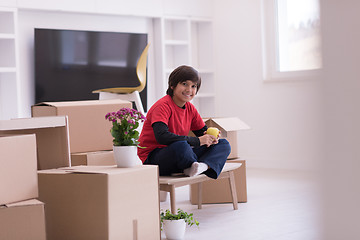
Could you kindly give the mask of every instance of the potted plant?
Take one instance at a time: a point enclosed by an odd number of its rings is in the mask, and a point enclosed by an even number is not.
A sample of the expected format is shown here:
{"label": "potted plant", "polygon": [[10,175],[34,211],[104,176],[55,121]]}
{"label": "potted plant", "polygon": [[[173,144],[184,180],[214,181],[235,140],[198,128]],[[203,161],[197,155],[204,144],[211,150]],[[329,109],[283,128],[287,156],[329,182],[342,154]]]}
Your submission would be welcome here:
{"label": "potted plant", "polygon": [[179,239],[183,239],[184,237],[185,232],[186,228],[186,225],[192,226],[194,225],[199,226],[199,222],[195,219],[193,217],[193,213],[188,214],[190,213],[185,212],[179,208],[176,214],[171,213],[168,209],[165,211],[161,211],[160,215],[161,225],[161,230],[165,229],[164,230],[167,239],[172,240]]}
{"label": "potted plant", "polygon": [[122,108],[115,112],[111,112],[106,114],[104,118],[113,123],[110,132],[113,138],[113,145],[114,157],[118,167],[130,167],[134,166],[138,164],[139,160],[137,156],[137,152],[139,133],[137,129],[139,126],[140,122],[144,122],[146,118],[142,113],[134,109],[128,108]]}

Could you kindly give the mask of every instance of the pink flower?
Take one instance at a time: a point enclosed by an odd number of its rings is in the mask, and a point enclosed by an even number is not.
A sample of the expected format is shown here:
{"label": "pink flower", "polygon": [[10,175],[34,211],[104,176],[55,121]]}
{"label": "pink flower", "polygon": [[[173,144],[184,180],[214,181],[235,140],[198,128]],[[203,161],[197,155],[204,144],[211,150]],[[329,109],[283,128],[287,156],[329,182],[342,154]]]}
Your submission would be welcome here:
{"label": "pink flower", "polygon": [[122,108],[115,112],[110,112],[105,115],[105,119],[112,122],[113,124],[112,132],[115,131],[121,134],[115,134],[116,136],[113,141],[115,146],[134,145],[138,145],[138,137],[132,137],[139,134],[134,134],[138,131],[135,127],[140,121],[144,122],[146,118],[142,113],[134,109],[128,108]]}

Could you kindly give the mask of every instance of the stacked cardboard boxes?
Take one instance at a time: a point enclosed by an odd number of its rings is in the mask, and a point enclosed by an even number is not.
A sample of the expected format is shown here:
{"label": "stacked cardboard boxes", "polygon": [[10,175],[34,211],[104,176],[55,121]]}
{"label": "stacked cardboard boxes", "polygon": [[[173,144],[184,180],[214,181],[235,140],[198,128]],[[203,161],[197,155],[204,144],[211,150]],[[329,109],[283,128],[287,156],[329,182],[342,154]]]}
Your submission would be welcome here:
{"label": "stacked cardboard boxes", "polygon": [[1,151],[0,166],[0,239],[10,239],[14,240],[21,239],[39,240],[46,239],[45,227],[44,204],[36,199],[38,195],[37,166],[36,141],[35,133],[26,135],[4,135],[0,136],[0,153]]}
{"label": "stacked cardboard boxes", "polygon": [[159,199],[158,182],[158,170],[156,166],[140,166],[129,169],[121,169],[114,166],[83,166],[71,167],[71,155],[76,165],[114,165],[112,154],[112,138],[110,133],[111,123],[105,120],[106,113],[116,111],[123,107],[131,107],[131,102],[119,100],[102,100],[100,101],[87,101],[39,104],[32,107],[32,118],[0,121],[0,135],[7,135],[0,138],[1,153],[0,164],[0,239],[45,239],[47,234],[48,239],[160,239]]}
{"label": "stacked cardboard boxes", "polygon": [[116,111],[123,107],[131,107],[131,102],[113,99],[113,100],[42,103],[32,106],[32,117],[37,118],[45,116],[66,116],[68,120],[69,132],[69,152],[72,162],[63,168],[60,167],[38,171],[39,187],[39,200],[45,203],[46,230],[48,239],[160,239],[159,199],[158,180],[158,171],[156,166],[140,166],[132,168],[124,169],[103,165],[115,165],[112,149],[111,123],[104,118],[107,113]]}
{"label": "stacked cardboard boxes", "polygon": [[32,107],[32,117],[49,116],[61,116],[65,115],[68,116],[69,126],[70,149],[70,153],[77,153],[99,151],[108,150],[112,150],[112,137],[110,133],[111,122],[105,120],[105,116],[107,113],[116,111],[124,107],[131,108],[132,106],[131,102],[118,99],[113,99],[109,100],[96,100],[65,102],[46,102],[37,104]]}
{"label": "stacked cardboard boxes", "polygon": [[57,116],[66,115],[69,120],[69,133],[70,143],[71,165],[114,165],[115,162],[109,150],[112,150],[112,137],[110,133],[111,126],[111,122],[105,120],[105,115],[110,112],[113,112],[125,107],[130,108],[132,107],[131,102],[118,99],[113,99],[109,100],[96,100],[80,101],[58,102],[44,102],[32,106],[32,117],[47,116]]}

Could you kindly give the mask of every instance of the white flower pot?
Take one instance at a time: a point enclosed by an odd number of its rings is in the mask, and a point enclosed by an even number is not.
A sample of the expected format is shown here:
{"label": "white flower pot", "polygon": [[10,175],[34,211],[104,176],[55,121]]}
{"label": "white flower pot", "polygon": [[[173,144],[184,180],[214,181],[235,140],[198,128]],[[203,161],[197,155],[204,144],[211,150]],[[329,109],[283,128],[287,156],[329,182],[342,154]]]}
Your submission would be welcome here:
{"label": "white flower pot", "polygon": [[133,167],[140,164],[141,163],[137,155],[137,146],[113,146],[113,148],[114,158],[116,162],[118,167],[126,168],[129,167]]}
{"label": "white flower pot", "polygon": [[179,240],[184,238],[186,227],[186,223],[184,219],[180,219],[178,220],[164,220],[163,224],[163,228],[167,239],[170,240]]}

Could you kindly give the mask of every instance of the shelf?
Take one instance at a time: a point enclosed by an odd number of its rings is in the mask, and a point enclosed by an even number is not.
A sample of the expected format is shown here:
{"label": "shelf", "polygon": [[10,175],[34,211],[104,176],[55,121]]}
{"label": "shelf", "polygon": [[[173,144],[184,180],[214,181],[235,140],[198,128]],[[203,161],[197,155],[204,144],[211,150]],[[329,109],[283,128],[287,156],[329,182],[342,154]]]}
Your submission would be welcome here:
{"label": "shelf", "polygon": [[189,53],[189,49],[188,45],[171,45],[173,46],[166,45],[165,48],[165,68],[168,69],[173,69],[181,65],[189,65],[190,63]]}
{"label": "shelf", "polygon": [[174,46],[181,45],[188,46],[189,44],[189,42],[184,40],[166,40],[165,43],[165,45]]}
{"label": "shelf", "polygon": [[17,109],[17,84],[16,79],[17,77],[15,73],[11,72],[0,72],[0,120],[15,118],[17,117],[18,110]]}
{"label": "shelf", "polygon": [[189,21],[186,19],[168,18],[164,18],[164,40],[167,41],[187,41],[188,43],[189,37],[189,30],[188,32],[189,26]]}
{"label": "shelf", "polygon": [[211,19],[198,19],[190,18],[165,17],[161,19],[160,25],[162,50],[162,65],[161,74],[163,81],[163,86],[167,86],[168,77],[175,68],[181,65],[189,65],[195,68],[201,76],[202,80],[202,84],[198,95],[195,97],[193,102],[201,115],[210,116],[214,116],[215,88],[213,62],[212,22]]}
{"label": "shelf", "polygon": [[0,39],[15,39],[15,34],[12,34],[0,33]]}
{"label": "shelf", "polygon": [[198,68],[197,69],[200,74],[214,74],[214,70],[209,68],[210,69],[206,69]]}
{"label": "shelf", "polygon": [[215,94],[213,93],[201,93],[199,92],[196,96],[196,98],[211,98],[215,97]]}
{"label": "shelf", "polygon": [[[196,68],[196,69],[200,74],[201,75],[210,75],[214,74],[214,70],[212,69],[202,69]],[[169,74],[175,69],[171,68],[168,68],[164,71],[168,74]]]}
{"label": "shelf", "polygon": [[0,74],[3,73],[16,73],[17,69],[14,67],[0,67]]}
{"label": "shelf", "polygon": [[7,10],[0,8],[0,33],[3,34],[14,34],[15,30],[15,11],[9,10]]}
{"label": "shelf", "polygon": [[13,39],[4,39],[0,38],[0,68],[12,68],[16,66],[15,55],[15,40]]}
{"label": "shelf", "polygon": [[[198,72],[202,75],[207,75],[211,74],[210,75],[214,74],[214,70],[212,69],[200,69],[195,67]],[[175,69],[173,68],[169,68],[165,69],[165,72],[169,74]]]}

